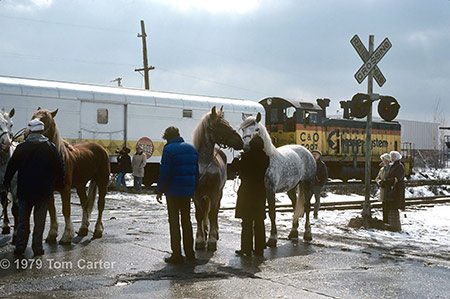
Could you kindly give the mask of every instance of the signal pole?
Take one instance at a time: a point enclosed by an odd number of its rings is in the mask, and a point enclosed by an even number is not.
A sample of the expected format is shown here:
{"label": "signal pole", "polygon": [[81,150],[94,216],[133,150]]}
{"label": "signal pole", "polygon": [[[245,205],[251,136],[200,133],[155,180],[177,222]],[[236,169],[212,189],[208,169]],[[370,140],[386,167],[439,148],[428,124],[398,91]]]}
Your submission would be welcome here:
{"label": "signal pole", "polygon": [[152,66],[148,67],[147,49],[146,40],[147,35],[146,34],[145,29],[145,25],[143,20],[140,21],[141,27],[141,34],[137,34],[138,38],[142,38],[143,52],[143,61],[144,67],[139,69],[135,69],[135,71],[144,71],[145,87],[145,89],[149,90],[150,89],[149,80],[149,71],[154,69],[154,66]]}
{"label": "signal pole", "polygon": [[[367,117],[366,132],[366,141],[365,164],[365,200],[363,205],[362,214],[363,221],[366,225],[366,227],[371,227],[368,225],[371,218],[370,190],[371,178],[371,151],[372,141],[371,143],[372,135],[372,110],[373,78],[373,71],[371,70],[368,75],[368,95],[370,96],[369,105],[369,109]],[[374,35],[369,35],[369,58],[372,54],[374,49]]]}

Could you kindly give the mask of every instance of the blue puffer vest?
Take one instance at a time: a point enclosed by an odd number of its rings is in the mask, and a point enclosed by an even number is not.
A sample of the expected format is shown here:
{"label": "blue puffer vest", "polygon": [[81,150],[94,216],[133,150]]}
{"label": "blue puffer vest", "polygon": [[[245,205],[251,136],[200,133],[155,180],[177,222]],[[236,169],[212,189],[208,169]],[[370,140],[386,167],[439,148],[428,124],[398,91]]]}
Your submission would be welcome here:
{"label": "blue puffer vest", "polygon": [[198,156],[198,150],[193,146],[185,142],[182,137],[176,137],[168,141],[164,148],[159,171],[159,175],[157,189],[157,193],[160,194],[164,193],[168,196],[173,197],[193,197],[198,184],[199,177]]}

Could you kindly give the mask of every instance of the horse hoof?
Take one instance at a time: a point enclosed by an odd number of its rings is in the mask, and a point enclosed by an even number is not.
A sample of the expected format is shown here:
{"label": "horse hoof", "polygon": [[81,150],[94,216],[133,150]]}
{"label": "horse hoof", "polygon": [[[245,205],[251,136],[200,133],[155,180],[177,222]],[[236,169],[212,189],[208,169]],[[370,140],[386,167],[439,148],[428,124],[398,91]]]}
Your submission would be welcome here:
{"label": "horse hoof", "polygon": [[49,236],[45,239],[46,243],[53,244],[57,243],[56,236],[52,237]]}
{"label": "horse hoof", "polygon": [[197,250],[201,250],[205,249],[206,245],[204,242],[196,242],[195,245],[195,249]]}
{"label": "horse hoof", "polygon": [[71,245],[71,241],[69,241],[61,239],[59,242],[60,245]]}
{"label": "horse hoof", "polygon": [[306,241],[311,241],[312,239],[312,235],[310,234],[304,234],[303,240],[304,239]]}
{"label": "horse hoof", "polygon": [[298,240],[298,231],[291,231],[289,235],[288,234],[288,239],[291,240]]}
{"label": "horse hoof", "polygon": [[277,240],[275,239],[268,239],[266,243],[266,246],[269,247],[276,247],[277,243]]}
{"label": "horse hoof", "polygon": [[10,234],[10,227],[6,227],[2,229],[2,234],[5,235]]}
{"label": "horse hoof", "polygon": [[217,244],[215,243],[208,243],[208,251],[216,251],[217,249]]}
{"label": "horse hoof", "polygon": [[93,237],[95,239],[102,238],[102,232],[100,231],[95,231]]}
{"label": "horse hoof", "polygon": [[78,232],[78,236],[86,236],[88,233],[88,229],[86,228],[80,228]]}

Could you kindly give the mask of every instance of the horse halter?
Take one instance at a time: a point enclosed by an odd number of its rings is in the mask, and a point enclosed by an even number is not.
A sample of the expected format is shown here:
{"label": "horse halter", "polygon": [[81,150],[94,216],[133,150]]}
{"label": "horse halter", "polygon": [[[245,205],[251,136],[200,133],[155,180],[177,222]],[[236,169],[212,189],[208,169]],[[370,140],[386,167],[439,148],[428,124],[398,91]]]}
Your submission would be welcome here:
{"label": "horse halter", "polygon": [[231,146],[226,145],[226,143],[224,137],[220,136],[221,135],[217,136],[216,135],[213,130],[212,125],[208,125],[208,129],[210,133],[211,137],[212,135],[213,142],[219,146],[219,148],[224,149],[226,149],[230,147]]}
{"label": "horse halter", "polygon": [[[247,135],[243,135],[242,139],[250,138],[253,136],[249,134],[245,134]],[[244,127],[239,128],[242,130],[243,130],[251,125],[252,125],[254,124],[250,124]],[[259,128],[256,128],[255,132],[259,132],[260,131]],[[257,124],[256,121],[255,124]]]}
{"label": "horse halter", "polygon": [[8,134],[10,137],[12,141],[13,139],[13,134],[8,131],[3,131],[0,135],[0,140],[4,135]]}

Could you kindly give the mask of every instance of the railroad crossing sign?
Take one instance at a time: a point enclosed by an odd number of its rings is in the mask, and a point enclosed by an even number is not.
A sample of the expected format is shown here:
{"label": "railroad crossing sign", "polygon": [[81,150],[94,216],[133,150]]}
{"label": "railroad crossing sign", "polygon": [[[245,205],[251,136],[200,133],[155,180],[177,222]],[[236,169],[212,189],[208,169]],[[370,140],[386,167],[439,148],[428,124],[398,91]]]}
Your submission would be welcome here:
{"label": "railroad crossing sign", "polygon": [[377,48],[369,58],[369,51],[365,47],[357,35],[356,35],[351,39],[351,43],[364,63],[356,73],[354,76],[357,81],[360,85],[373,69],[373,74],[376,81],[380,87],[387,81],[384,76],[378,68],[377,64],[384,56],[387,52],[392,46],[392,45],[388,38],[385,38],[381,44]]}

